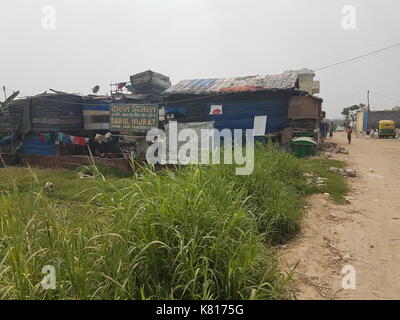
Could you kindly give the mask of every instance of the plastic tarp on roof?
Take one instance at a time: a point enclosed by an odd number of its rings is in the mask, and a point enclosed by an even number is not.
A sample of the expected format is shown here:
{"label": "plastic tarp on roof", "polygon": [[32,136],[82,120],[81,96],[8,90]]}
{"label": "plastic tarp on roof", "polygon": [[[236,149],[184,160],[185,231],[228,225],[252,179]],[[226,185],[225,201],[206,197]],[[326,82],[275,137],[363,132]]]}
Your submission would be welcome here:
{"label": "plastic tarp on roof", "polygon": [[184,94],[212,94],[232,92],[242,92],[280,90],[293,90],[298,89],[298,74],[290,74],[270,75],[261,75],[244,77],[226,78],[184,80],[164,91],[163,95]]}

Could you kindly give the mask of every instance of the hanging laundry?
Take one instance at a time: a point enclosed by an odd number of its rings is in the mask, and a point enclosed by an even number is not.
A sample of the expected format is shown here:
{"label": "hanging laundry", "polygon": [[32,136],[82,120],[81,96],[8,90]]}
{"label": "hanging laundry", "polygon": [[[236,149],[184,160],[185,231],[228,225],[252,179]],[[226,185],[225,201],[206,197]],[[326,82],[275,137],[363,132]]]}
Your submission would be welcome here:
{"label": "hanging laundry", "polygon": [[46,132],[45,137],[46,142],[51,142],[52,141],[52,137],[51,133],[47,133]]}
{"label": "hanging laundry", "polygon": [[100,134],[96,134],[95,139],[94,137],[95,142],[99,144],[106,143],[107,141],[106,137],[105,136]]}
{"label": "hanging laundry", "polygon": [[43,143],[46,143],[46,137],[44,133],[40,133],[39,135],[40,139]]}
{"label": "hanging laundry", "polygon": [[64,134],[63,140],[63,144],[65,145],[69,145],[72,144],[71,136],[67,135]]}
{"label": "hanging laundry", "polygon": [[110,133],[105,134],[107,135],[96,134],[95,138],[94,139],[95,142],[99,144],[106,143],[108,143],[112,136],[112,134]]}
{"label": "hanging laundry", "polygon": [[56,141],[57,142],[62,145],[65,146],[72,144],[78,145],[81,146],[85,146],[89,143],[90,139],[88,138],[73,136],[68,135],[61,132],[60,132],[57,134]]}
{"label": "hanging laundry", "polygon": [[61,132],[60,131],[57,135],[56,141],[60,144],[64,146],[70,145],[72,143],[71,140],[70,136],[65,134]]}
{"label": "hanging laundry", "polygon": [[60,132],[57,134],[56,141],[61,142],[63,141],[63,138],[64,134]]}
{"label": "hanging laundry", "polygon": [[121,82],[123,83],[118,83],[117,85],[117,89],[120,90],[121,90],[125,87],[127,83],[125,82]]}
{"label": "hanging laundry", "polygon": [[77,137],[73,137],[73,140],[72,140],[75,145],[84,146],[86,146],[88,144],[89,140],[89,138]]}

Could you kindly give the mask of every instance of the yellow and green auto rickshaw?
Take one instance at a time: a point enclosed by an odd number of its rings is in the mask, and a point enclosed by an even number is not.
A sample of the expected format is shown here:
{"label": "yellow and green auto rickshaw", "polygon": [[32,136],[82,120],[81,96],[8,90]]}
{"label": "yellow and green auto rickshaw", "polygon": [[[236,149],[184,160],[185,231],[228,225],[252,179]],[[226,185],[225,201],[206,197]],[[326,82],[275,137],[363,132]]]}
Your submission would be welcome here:
{"label": "yellow and green auto rickshaw", "polygon": [[383,121],[379,121],[378,130],[379,128],[379,138],[387,138],[391,137],[395,138],[396,137],[396,133],[395,131],[396,127],[395,126],[395,122],[391,120],[381,120]]}

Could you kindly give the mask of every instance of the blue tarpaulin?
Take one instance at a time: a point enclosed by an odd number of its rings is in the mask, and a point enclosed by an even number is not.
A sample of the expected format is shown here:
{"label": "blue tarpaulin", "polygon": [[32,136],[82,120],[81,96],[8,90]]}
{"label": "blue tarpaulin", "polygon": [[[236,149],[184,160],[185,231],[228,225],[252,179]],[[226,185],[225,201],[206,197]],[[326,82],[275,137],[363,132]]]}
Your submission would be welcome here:
{"label": "blue tarpaulin", "polygon": [[256,116],[268,116],[266,134],[276,133],[284,129],[288,120],[287,116],[288,114],[288,99],[284,98],[279,99],[274,99],[263,101],[251,100],[240,102],[236,102],[214,103],[223,106],[223,110],[221,115],[209,115],[209,121],[215,121],[214,127],[219,130],[228,129],[234,130],[235,129],[254,129],[254,120]]}
{"label": "blue tarpaulin", "polygon": [[11,143],[12,139],[12,136],[7,136],[3,138],[0,140],[0,145],[5,145],[9,143]]}
{"label": "blue tarpaulin", "polygon": [[43,142],[40,138],[38,134],[36,134],[26,135],[23,141],[23,145],[20,151],[21,154],[28,155],[33,154],[40,155],[55,156],[56,154],[56,150],[54,141],[48,142]]}
{"label": "blue tarpaulin", "polygon": [[186,116],[187,114],[187,108],[185,107],[175,107],[177,108],[172,107],[168,107],[165,109],[165,113],[168,114],[179,114],[183,116]]}
{"label": "blue tarpaulin", "polygon": [[108,104],[103,104],[105,105],[93,106],[85,106],[84,105],[83,110],[100,111],[109,111],[110,109],[110,105]]}

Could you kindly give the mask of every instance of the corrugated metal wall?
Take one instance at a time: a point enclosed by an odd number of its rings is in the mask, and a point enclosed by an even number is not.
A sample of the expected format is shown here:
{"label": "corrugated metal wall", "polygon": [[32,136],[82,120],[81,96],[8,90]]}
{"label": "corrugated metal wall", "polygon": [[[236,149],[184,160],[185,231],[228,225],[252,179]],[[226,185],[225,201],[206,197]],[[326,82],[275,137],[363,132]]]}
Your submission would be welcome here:
{"label": "corrugated metal wall", "polygon": [[[30,100],[28,99],[15,100],[12,104],[9,105],[11,124],[11,131],[18,134],[25,134],[31,130],[30,111]],[[3,112],[0,116],[0,133],[10,133],[10,123],[8,113],[4,114]]]}
{"label": "corrugated metal wall", "polygon": [[378,125],[378,122],[382,120],[391,120],[395,121],[397,129],[398,128],[400,128],[400,111],[369,111],[367,120],[368,125],[368,129],[377,129]]}

